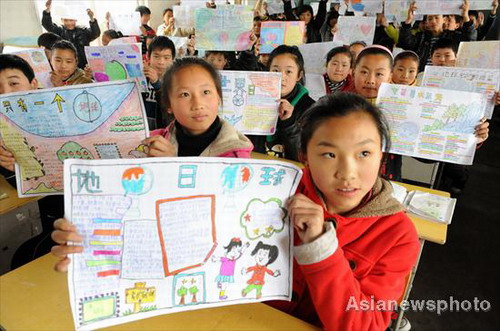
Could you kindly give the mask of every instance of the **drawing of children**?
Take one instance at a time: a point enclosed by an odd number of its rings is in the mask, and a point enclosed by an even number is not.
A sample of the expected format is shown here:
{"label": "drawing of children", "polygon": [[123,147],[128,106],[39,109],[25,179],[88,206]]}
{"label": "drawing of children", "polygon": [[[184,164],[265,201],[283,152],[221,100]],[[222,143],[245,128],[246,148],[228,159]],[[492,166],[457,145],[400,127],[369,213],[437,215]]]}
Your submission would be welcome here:
{"label": "drawing of children", "polygon": [[236,261],[242,256],[244,252],[249,246],[248,242],[243,246],[240,238],[232,238],[228,245],[224,247],[225,251],[225,257],[219,257],[213,256],[212,259],[213,262],[220,261],[221,265],[219,274],[216,278],[217,286],[220,290],[219,295],[219,300],[227,300],[226,290],[229,283],[234,283],[234,273]]}
{"label": "drawing of children", "polygon": [[242,274],[248,273],[253,271],[253,275],[247,282],[248,286],[242,290],[242,296],[244,297],[253,290],[256,289],[256,299],[260,299],[262,296],[262,288],[265,283],[264,279],[266,273],[274,277],[277,277],[281,275],[280,270],[273,271],[267,268],[267,266],[274,262],[277,259],[279,251],[277,246],[264,244],[261,240],[258,243],[250,255],[255,256],[256,265],[251,267],[242,269]]}

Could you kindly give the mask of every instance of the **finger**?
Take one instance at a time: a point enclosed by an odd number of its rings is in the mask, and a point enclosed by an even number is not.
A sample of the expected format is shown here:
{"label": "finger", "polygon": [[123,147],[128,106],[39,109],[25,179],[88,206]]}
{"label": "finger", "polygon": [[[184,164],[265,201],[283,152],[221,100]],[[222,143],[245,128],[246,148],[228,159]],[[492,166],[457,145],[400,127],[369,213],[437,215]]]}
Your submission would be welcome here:
{"label": "finger", "polygon": [[69,257],[65,257],[64,259],[56,263],[54,267],[54,270],[58,272],[67,272],[69,264],[70,264],[71,260]]}
{"label": "finger", "polygon": [[79,243],[83,242],[83,237],[77,233],[75,232],[71,232],[55,230],[51,233],[51,237],[53,241],[57,243],[62,245],[66,245],[68,242],[72,242]]}
{"label": "finger", "polygon": [[84,246],[66,245],[56,245],[51,248],[51,253],[55,256],[60,258],[64,258],[69,254],[82,253],[84,248],[82,247]]}
{"label": "finger", "polygon": [[62,218],[60,218],[55,221],[54,220],[53,226],[55,230],[70,231],[76,232],[77,230],[76,226],[72,223],[67,220],[68,219]]}

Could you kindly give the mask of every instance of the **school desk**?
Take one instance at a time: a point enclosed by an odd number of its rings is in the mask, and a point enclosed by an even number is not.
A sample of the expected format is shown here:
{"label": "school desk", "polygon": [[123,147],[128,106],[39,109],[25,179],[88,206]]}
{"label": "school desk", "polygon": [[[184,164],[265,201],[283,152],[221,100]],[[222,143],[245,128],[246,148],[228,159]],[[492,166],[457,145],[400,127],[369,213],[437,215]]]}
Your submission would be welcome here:
{"label": "school desk", "polygon": [[[56,258],[48,254],[0,277],[0,325],[7,330],[70,330],[74,328],[70,307],[66,274],[53,271]],[[216,308],[210,308],[158,316],[107,328],[104,330],[241,330],[318,330],[318,328],[296,318],[261,303],[235,305]]]}

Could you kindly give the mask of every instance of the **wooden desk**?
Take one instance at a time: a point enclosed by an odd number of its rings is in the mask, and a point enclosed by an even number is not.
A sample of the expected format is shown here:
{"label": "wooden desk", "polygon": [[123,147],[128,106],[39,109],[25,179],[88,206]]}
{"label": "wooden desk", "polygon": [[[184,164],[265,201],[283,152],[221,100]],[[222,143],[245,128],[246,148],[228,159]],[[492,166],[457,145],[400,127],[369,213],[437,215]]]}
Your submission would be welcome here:
{"label": "wooden desk", "polygon": [[42,197],[19,198],[18,195],[17,190],[14,188],[6,181],[4,177],[0,175],[0,192],[7,193],[8,197],[0,200],[0,216],[7,213],[29,203],[29,202],[38,200]]}
{"label": "wooden desk", "polygon": [[[22,267],[0,277],[0,325],[7,330],[69,330],[74,328],[70,307],[66,274],[58,273],[52,270],[56,259],[50,255],[46,255]],[[108,328],[105,330],[319,330],[307,323],[261,303],[244,304],[215,308],[202,309],[193,311],[163,315]]]}

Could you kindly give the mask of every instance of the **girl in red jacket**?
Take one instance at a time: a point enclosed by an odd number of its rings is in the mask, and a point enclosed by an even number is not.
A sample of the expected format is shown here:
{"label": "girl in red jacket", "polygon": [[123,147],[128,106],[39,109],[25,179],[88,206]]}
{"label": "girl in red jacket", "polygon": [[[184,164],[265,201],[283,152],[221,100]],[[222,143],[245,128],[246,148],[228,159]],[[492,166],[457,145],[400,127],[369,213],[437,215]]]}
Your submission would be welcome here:
{"label": "girl in red jacket", "polygon": [[392,190],[390,183],[379,176],[383,155],[383,148],[388,149],[390,144],[387,126],[379,110],[362,97],[349,93],[336,93],[322,98],[305,113],[301,120],[301,154],[306,167],[298,192],[291,200],[288,207],[295,231],[292,302],[274,301],[270,305],[329,330],[385,330],[389,325],[392,312],[405,287],[405,280],[415,263],[419,250],[417,233],[410,219],[405,215],[403,206],[391,196]]}

